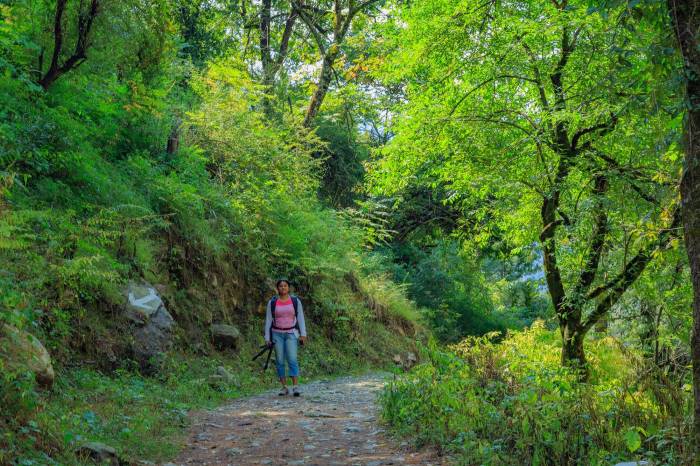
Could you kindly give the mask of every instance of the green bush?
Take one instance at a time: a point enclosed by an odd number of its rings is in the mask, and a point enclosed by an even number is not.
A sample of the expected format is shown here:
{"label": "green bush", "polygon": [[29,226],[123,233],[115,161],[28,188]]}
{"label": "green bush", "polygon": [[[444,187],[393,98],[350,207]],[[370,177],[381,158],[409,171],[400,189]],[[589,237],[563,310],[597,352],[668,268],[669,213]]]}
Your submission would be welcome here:
{"label": "green bush", "polygon": [[[689,444],[690,394],[672,383],[665,384],[648,376],[649,370],[641,370],[638,357],[620,349],[617,341],[609,337],[589,342],[588,349],[593,370],[590,383],[578,383],[575,374],[561,367],[559,338],[556,332],[546,330],[542,322],[536,322],[529,330],[511,333],[500,343],[495,342],[496,334],[468,338],[446,351],[431,345],[423,350],[424,363],[387,386],[381,397],[383,417],[401,434],[414,436],[419,444],[432,444],[455,455],[465,464],[509,464],[606,465],[625,460],[638,459],[654,460],[654,464],[691,464]],[[673,393],[671,397],[659,398],[659,393]]]}

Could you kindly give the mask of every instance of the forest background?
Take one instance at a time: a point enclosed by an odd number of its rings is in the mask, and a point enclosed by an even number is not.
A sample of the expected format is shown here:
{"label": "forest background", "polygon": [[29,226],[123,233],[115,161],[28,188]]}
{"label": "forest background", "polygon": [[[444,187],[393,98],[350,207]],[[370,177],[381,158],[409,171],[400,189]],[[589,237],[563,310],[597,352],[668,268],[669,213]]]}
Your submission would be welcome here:
{"label": "forest background", "polygon": [[[628,459],[646,459],[658,464],[692,464],[700,430],[698,344],[692,345],[694,288],[698,310],[698,191],[694,123],[698,90],[695,2],[627,1],[364,1],[0,0],[0,368],[0,464],[75,464],[75,450],[88,439],[109,442],[129,461],[162,461],[175,455],[188,409],[213,405],[259,388],[261,381],[248,360],[260,343],[261,304],[272,294],[271,279],[287,275],[307,305],[315,341],[304,357],[309,376],[380,367],[395,353],[419,347],[421,364],[388,386],[382,395],[383,417],[399,435],[433,445],[467,464],[607,464]],[[154,283],[176,324],[170,348],[161,360],[139,363],[124,313],[125,286]],[[15,335],[34,335],[47,348],[57,372],[52,389],[42,388],[32,367],[11,344]],[[216,349],[207,333],[214,323],[236,324],[242,335],[235,352]],[[210,374],[223,365],[234,377],[225,384],[212,383]]]}

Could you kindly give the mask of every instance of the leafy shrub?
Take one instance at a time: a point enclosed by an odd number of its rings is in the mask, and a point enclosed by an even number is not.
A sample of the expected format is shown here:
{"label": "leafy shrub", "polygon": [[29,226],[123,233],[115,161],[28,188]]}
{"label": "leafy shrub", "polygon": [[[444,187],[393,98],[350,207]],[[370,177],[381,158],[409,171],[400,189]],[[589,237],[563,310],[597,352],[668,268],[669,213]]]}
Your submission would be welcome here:
{"label": "leafy shrub", "polygon": [[[589,342],[593,371],[590,383],[578,383],[574,374],[561,367],[558,334],[545,329],[542,322],[536,322],[529,330],[511,333],[500,343],[495,342],[496,334],[468,338],[446,351],[433,346],[422,349],[424,362],[406,376],[388,385],[381,397],[384,418],[400,433],[414,436],[419,444],[433,444],[459,457],[467,464],[515,464],[604,465],[631,458],[652,460],[657,464],[690,464],[689,438],[690,396],[676,385],[664,385],[663,390],[653,389],[654,382],[635,369],[636,361],[634,355],[621,352],[616,341],[609,337]],[[675,392],[677,406],[672,411],[655,395],[660,392]]]}

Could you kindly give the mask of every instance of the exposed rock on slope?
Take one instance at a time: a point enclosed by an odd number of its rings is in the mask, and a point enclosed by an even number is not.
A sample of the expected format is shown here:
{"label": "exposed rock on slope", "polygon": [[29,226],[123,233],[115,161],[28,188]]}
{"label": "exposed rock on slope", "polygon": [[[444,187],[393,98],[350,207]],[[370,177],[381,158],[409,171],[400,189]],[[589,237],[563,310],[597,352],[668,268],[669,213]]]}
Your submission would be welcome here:
{"label": "exposed rock on slope", "polygon": [[127,291],[128,297],[125,314],[132,324],[132,350],[134,358],[145,373],[153,373],[159,369],[164,355],[172,346],[172,335],[175,325],[175,321],[165,307],[163,302],[155,288],[148,284],[139,285],[135,284],[130,284]]}
{"label": "exposed rock on slope", "polygon": [[50,355],[46,349],[38,339],[29,333],[7,324],[3,324],[0,328],[0,356],[10,369],[17,370],[29,370],[34,374],[39,385],[46,388],[50,388],[53,384],[55,376]]}

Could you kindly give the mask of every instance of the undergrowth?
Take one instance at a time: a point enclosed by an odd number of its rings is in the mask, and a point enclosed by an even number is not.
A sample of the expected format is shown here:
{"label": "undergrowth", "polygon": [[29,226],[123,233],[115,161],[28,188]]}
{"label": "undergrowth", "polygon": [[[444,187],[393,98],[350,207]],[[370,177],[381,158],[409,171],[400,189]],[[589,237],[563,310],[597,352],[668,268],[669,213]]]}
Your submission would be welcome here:
{"label": "undergrowth", "polygon": [[577,383],[576,375],[560,365],[560,338],[556,332],[547,330],[539,320],[528,330],[510,333],[500,343],[496,334],[469,338],[444,350],[431,345],[422,349],[423,364],[387,386],[381,397],[383,417],[397,433],[414,438],[418,445],[430,444],[454,456],[459,464],[512,465],[520,464],[543,465],[610,465],[619,461],[650,460],[656,465],[674,465],[691,464],[689,442],[691,403],[689,380],[673,378],[645,365],[636,354],[611,337],[590,340],[588,344],[592,373],[588,383]]}

